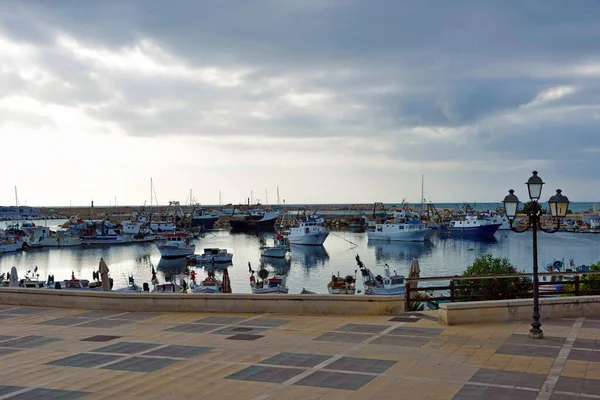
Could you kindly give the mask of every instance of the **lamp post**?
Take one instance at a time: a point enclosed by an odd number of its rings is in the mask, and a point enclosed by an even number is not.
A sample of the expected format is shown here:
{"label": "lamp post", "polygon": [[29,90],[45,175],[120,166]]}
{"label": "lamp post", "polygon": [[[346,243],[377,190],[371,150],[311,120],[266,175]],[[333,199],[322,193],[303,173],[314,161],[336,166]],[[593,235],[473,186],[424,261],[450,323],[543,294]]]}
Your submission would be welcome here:
{"label": "lamp post", "polygon": [[533,319],[531,323],[530,338],[543,339],[543,333],[541,329],[539,302],[539,287],[538,264],[537,237],[537,230],[547,233],[555,233],[560,227],[562,219],[566,216],[569,204],[568,198],[562,194],[561,190],[557,189],[555,194],[548,200],[551,216],[555,226],[549,229],[544,228],[541,224],[541,208],[538,202],[541,196],[542,188],[544,184],[537,171],[533,171],[533,175],[526,182],[531,202],[529,207],[525,210],[528,217],[528,222],[526,227],[521,229],[513,226],[517,211],[520,202],[513,189],[509,189],[509,194],[503,199],[505,213],[510,223],[511,230],[520,233],[525,232],[532,228],[533,240]]}

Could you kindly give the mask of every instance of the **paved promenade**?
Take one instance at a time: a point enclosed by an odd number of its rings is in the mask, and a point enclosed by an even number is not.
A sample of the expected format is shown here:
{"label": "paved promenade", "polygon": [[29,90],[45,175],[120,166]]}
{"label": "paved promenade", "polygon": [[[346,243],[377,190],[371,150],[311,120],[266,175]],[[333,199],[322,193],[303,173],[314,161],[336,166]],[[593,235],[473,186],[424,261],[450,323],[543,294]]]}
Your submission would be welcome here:
{"label": "paved promenade", "polygon": [[405,314],[395,317],[335,317],[271,315],[225,315],[190,313],[130,313],[0,306],[0,399],[86,398],[179,399],[424,399],[550,399],[555,400],[600,399],[600,319],[563,319],[544,321],[545,340],[535,341],[527,338],[528,324],[495,324],[446,327],[438,325],[432,313]]}

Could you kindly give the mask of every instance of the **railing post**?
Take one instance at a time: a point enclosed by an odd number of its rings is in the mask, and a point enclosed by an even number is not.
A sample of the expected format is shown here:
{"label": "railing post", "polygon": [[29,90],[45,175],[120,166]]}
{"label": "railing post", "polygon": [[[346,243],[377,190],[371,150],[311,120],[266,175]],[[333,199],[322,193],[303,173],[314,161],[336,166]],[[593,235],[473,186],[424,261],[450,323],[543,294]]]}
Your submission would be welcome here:
{"label": "railing post", "polygon": [[455,301],[455,287],[454,280],[451,280],[450,283],[449,287],[450,289],[450,301],[453,302]]}
{"label": "railing post", "polygon": [[579,275],[577,274],[574,279],[574,284],[575,296],[579,296],[580,288],[580,282]]}
{"label": "railing post", "polygon": [[407,280],[405,284],[405,312],[411,311],[410,310],[410,292],[411,286],[408,280]]}

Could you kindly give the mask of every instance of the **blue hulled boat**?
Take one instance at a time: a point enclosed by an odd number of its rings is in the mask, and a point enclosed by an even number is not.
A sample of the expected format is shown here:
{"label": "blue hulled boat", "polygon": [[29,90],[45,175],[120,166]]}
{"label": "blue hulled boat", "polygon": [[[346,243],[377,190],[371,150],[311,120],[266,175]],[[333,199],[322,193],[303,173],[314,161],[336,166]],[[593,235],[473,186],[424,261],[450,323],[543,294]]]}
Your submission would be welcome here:
{"label": "blue hulled boat", "polygon": [[438,232],[444,234],[466,236],[474,236],[493,237],[498,229],[501,225],[481,215],[467,215],[464,220],[453,220],[448,224],[440,225]]}

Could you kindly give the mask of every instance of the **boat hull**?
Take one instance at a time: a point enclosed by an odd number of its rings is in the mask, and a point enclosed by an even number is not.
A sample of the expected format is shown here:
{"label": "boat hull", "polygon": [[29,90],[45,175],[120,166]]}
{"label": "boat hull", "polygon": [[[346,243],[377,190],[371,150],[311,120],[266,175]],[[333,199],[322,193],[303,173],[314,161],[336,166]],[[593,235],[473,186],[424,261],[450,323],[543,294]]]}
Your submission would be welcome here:
{"label": "boat hull", "polygon": [[0,244],[0,254],[3,253],[15,252],[22,249],[22,244],[18,243],[8,243],[4,244]]}
{"label": "boat hull", "polygon": [[289,290],[288,288],[284,287],[277,287],[275,288],[264,288],[266,289],[258,288],[252,288],[252,293],[255,294],[287,294]]}
{"label": "boat hull", "polygon": [[440,227],[439,232],[451,235],[464,236],[472,236],[493,237],[498,229],[500,225],[491,224],[489,225],[485,225],[470,227]]}
{"label": "boat hull", "polygon": [[255,219],[234,219],[230,220],[230,226],[232,230],[239,231],[250,231],[259,230],[264,231],[269,230],[273,230],[278,216],[277,217],[266,219],[257,220]]}
{"label": "boat hull", "polygon": [[126,235],[107,235],[105,236],[83,236],[81,239],[81,245],[107,245],[124,244],[128,244],[133,242],[133,240],[130,236]]}
{"label": "boat hull", "polygon": [[328,292],[331,294],[353,295],[354,295],[356,291],[355,289],[345,288],[334,288],[328,287]]}
{"label": "boat hull", "polygon": [[365,294],[370,295],[379,295],[396,296],[394,295],[403,296],[405,293],[405,287],[389,288],[390,289],[374,287],[370,287],[365,290]]}
{"label": "boat hull", "polygon": [[185,247],[163,246],[157,246],[162,258],[169,259],[180,258],[184,258],[190,255],[194,254],[195,246],[191,247]]}
{"label": "boat hull", "polygon": [[329,234],[329,232],[317,232],[313,233],[294,235],[291,232],[288,237],[289,243],[295,245],[318,246],[323,245]]}
{"label": "boat hull", "polygon": [[206,230],[213,229],[215,223],[219,218],[219,216],[202,216],[200,217],[193,217],[191,221],[191,227],[194,228],[200,228]]}
{"label": "boat hull", "polygon": [[262,248],[261,251],[261,255],[262,257],[275,258],[285,258],[286,254],[289,252],[289,248]]}
{"label": "boat hull", "polygon": [[387,241],[410,242],[424,242],[430,240],[434,233],[433,229],[417,229],[413,230],[403,230],[384,232],[372,231],[368,231],[367,234],[369,240],[378,241]]}

